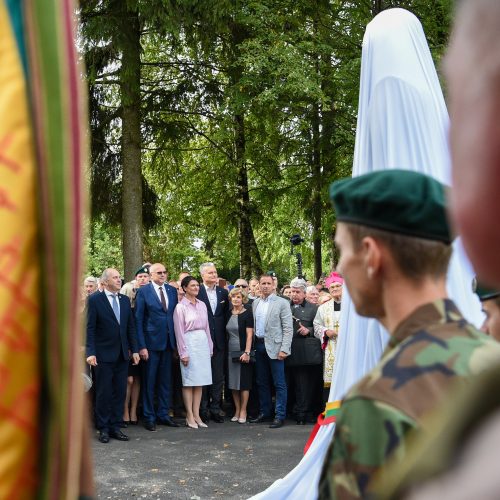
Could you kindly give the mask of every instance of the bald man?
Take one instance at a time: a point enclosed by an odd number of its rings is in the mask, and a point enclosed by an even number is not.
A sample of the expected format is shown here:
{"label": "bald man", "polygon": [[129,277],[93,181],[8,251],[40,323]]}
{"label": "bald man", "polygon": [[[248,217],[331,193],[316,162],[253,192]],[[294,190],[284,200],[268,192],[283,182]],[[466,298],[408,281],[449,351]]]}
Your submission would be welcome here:
{"label": "bald man", "polygon": [[99,431],[99,442],[108,444],[110,437],[122,441],[127,441],[128,437],[120,430],[126,393],[129,358],[129,351],[132,355],[134,364],[139,364],[139,357],[134,320],[129,298],[119,293],[121,286],[121,280],[119,272],[115,269],[110,268],[105,270],[101,278],[104,288],[104,293],[94,293],[89,296],[87,311],[86,349],[87,363],[95,369],[96,397],[95,405],[96,425]]}

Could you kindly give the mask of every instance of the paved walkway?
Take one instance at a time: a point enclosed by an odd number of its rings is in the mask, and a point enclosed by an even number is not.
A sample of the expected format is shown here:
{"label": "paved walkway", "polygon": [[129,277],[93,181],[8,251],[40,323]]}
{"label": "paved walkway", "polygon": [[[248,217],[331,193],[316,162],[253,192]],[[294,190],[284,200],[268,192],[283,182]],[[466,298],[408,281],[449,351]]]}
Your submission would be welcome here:
{"label": "paved walkway", "polygon": [[99,499],[211,499],[245,499],[263,490],[294,467],[301,459],[304,445],[312,429],[312,425],[298,426],[292,421],[287,421],[285,426],[279,429],[269,429],[267,424],[240,424],[227,421],[221,424],[210,422],[208,429],[170,428],[158,425],[156,433],[147,431],[141,426],[132,426],[123,430],[130,438],[130,442],[119,442],[113,439],[107,444],[100,444],[95,437],[93,445],[97,493]]}

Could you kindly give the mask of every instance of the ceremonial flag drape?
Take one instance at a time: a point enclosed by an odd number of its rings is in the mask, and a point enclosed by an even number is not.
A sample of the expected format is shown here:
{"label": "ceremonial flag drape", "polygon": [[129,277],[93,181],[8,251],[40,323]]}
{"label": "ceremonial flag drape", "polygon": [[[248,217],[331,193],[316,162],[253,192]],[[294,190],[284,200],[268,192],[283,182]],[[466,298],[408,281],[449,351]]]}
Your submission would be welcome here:
{"label": "ceremonial flag drape", "polygon": [[68,0],[0,0],[0,377],[0,498],[17,499],[42,498],[78,498],[80,484],[84,415],[82,377],[83,359],[78,347],[82,344],[81,319],[79,315],[79,287],[82,270],[83,218],[86,204],[84,175],[87,152],[85,138],[86,111],[75,44],[75,3]]}

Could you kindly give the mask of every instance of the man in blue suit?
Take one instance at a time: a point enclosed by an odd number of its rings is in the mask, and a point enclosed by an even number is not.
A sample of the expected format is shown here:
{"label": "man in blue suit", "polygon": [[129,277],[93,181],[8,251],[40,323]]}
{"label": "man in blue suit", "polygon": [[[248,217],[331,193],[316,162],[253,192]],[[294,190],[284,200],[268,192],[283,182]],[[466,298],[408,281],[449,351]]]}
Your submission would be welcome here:
{"label": "man in blue suit", "polygon": [[206,304],[211,335],[214,347],[211,360],[212,376],[212,385],[204,387],[200,410],[202,419],[206,422],[210,416],[216,423],[221,423],[225,420],[221,414],[222,395],[224,383],[224,368],[226,341],[226,324],[228,320],[229,306],[228,291],[216,285],[218,281],[218,275],[215,265],[210,262],[200,265],[200,272],[203,283],[200,287],[198,296],[197,298]]}
{"label": "man in blue suit", "polygon": [[[143,360],[143,377],[142,387],[144,426],[147,430],[156,431],[156,423],[174,427],[180,427],[169,415],[172,397],[171,393],[172,381],[172,356],[176,346],[173,318],[173,313],[178,301],[177,290],[166,283],[167,273],[164,264],[156,263],[150,267],[151,283],[142,287],[137,291],[135,306],[136,324],[140,358]],[[155,388],[157,392],[157,412],[154,407],[154,400]]]}
{"label": "man in blue suit", "polygon": [[87,305],[86,358],[88,364],[94,367],[96,394],[95,406],[96,424],[99,431],[99,442],[108,443],[110,437],[122,441],[128,441],[128,437],[120,430],[126,393],[129,358],[131,352],[134,364],[139,364],[138,348],[133,314],[128,297],[118,293],[121,287],[121,278],[117,270],[109,268],[104,271],[101,280],[104,286],[104,293],[95,293],[89,296]]}

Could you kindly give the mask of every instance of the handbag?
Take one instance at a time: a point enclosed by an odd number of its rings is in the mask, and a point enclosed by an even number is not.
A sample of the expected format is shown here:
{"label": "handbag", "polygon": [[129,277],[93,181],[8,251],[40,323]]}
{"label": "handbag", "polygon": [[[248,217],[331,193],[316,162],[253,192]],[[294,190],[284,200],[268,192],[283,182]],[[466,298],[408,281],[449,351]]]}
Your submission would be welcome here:
{"label": "handbag", "polygon": [[294,366],[311,366],[323,364],[323,353],[320,340],[314,337],[296,337],[292,339],[291,354],[286,359],[287,366],[293,367]]}
{"label": "handbag", "polygon": [[[241,363],[240,358],[243,355],[245,351],[230,351],[230,353],[229,353],[233,363]],[[255,354],[256,354],[256,350],[250,350],[250,356],[249,363],[255,363],[256,359]]]}

